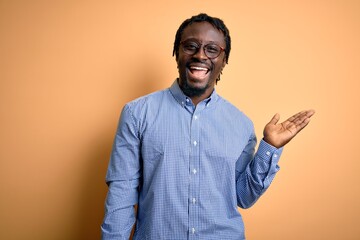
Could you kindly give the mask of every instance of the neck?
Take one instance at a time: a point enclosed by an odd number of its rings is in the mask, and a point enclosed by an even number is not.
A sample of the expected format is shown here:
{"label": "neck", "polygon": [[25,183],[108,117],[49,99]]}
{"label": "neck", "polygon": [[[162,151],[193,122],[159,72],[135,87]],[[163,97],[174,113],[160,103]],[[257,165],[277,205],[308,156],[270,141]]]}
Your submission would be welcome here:
{"label": "neck", "polygon": [[197,88],[195,88],[185,83],[185,84],[180,81],[182,80],[177,79],[179,86],[183,93],[190,98],[195,106],[200,102],[210,97],[210,96],[214,90],[214,86],[208,85],[205,87],[201,89]]}
{"label": "neck", "polygon": [[203,97],[190,97],[194,105],[197,106],[197,104],[207,98]]}

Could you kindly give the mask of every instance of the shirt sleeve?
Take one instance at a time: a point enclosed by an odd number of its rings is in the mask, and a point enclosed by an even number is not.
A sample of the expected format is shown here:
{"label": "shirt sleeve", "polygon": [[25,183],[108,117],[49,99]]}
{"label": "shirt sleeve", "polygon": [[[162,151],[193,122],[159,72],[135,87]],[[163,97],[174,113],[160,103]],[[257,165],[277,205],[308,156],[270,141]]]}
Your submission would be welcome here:
{"label": "shirt sleeve", "polygon": [[139,180],[141,176],[140,165],[140,142],[136,125],[136,122],[130,108],[127,104],[121,114],[114,142],[109,164],[106,177],[106,182],[109,187],[105,203],[105,214],[103,222],[101,226],[102,240],[107,240],[114,239],[118,240],[123,239],[129,239],[130,234],[135,221],[134,205],[136,205],[138,201],[138,192]]}
{"label": "shirt sleeve", "polygon": [[256,138],[254,134],[253,134],[239,159],[236,165],[236,189],[238,206],[242,208],[248,208],[252,206],[267,189],[279,170],[278,162],[283,149],[281,148],[278,149],[267,143],[263,140],[260,141],[258,149],[255,155]]}

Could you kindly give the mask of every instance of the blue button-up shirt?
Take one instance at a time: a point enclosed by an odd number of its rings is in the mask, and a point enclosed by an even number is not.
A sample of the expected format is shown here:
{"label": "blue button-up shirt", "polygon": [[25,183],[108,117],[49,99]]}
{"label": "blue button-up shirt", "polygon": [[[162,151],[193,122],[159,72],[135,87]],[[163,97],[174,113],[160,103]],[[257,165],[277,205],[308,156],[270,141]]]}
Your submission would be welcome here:
{"label": "blue button-up shirt", "polygon": [[[175,81],[169,89],[153,93],[130,102],[123,109],[118,126],[106,178],[109,188],[105,206],[105,215],[102,227],[102,239],[128,239],[135,221],[136,227],[133,240],[151,239],[155,240],[164,239],[233,239],[245,239],[243,220],[237,207],[247,208],[254,204],[269,186],[279,168],[277,164],[282,151],[261,140],[257,151],[255,154],[256,139],[252,122],[244,114],[214,91],[211,96],[195,106],[190,99],[184,95]],[[137,204],[138,208],[135,214],[133,206]]]}

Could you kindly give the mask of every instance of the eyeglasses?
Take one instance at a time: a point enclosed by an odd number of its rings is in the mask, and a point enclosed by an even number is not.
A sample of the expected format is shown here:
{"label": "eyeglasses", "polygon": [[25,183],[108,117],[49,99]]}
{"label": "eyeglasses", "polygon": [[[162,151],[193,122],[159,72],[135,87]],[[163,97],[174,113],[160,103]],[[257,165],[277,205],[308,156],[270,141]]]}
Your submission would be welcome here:
{"label": "eyeglasses", "polygon": [[[201,47],[203,45],[195,41],[189,40],[188,41],[184,41],[180,42],[181,48],[185,54],[192,55],[196,54],[199,50]],[[221,52],[225,50],[225,49],[218,45],[214,43],[210,43],[205,45],[204,44],[203,49],[205,54],[209,59],[213,59],[218,57],[221,53]]]}

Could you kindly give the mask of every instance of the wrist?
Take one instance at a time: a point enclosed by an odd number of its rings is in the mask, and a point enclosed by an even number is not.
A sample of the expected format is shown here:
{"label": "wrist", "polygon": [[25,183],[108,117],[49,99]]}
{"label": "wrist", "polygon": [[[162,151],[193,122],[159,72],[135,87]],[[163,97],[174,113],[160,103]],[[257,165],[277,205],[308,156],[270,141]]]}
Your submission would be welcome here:
{"label": "wrist", "polygon": [[280,148],[284,146],[283,145],[279,143],[274,143],[276,142],[272,141],[264,136],[263,138],[263,142],[264,141],[268,144],[276,148]]}

